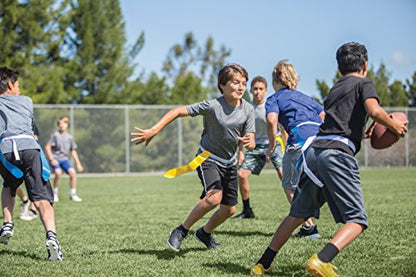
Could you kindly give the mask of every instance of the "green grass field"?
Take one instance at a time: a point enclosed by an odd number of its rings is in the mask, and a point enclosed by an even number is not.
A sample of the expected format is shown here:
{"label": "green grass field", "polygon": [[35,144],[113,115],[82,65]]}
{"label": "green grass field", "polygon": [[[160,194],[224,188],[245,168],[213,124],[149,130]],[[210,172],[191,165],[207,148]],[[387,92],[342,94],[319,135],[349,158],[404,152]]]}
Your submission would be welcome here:
{"label": "green grass field", "polygon": [[[55,205],[58,233],[65,257],[64,262],[48,262],[44,240],[44,233],[40,221],[26,222],[15,217],[15,232],[8,245],[0,245],[0,276],[247,276],[250,269],[262,254],[278,225],[287,214],[289,206],[273,172],[250,177],[252,206],[257,218],[248,220],[228,220],[214,232],[215,237],[222,246],[222,251],[208,250],[190,234],[183,242],[181,252],[175,253],[166,247],[166,241],[170,231],[182,221],[197,201],[201,191],[198,177],[192,174],[169,180],[159,176],[78,178],[78,192],[85,202],[72,204],[67,197],[68,179],[63,180],[60,192],[60,201]],[[341,276],[416,276],[416,168],[406,169],[365,169],[361,173],[369,222],[369,229],[337,256],[333,262]],[[271,276],[308,276],[304,269],[310,255],[320,250],[338,229],[325,205],[317,222],[322,238],[312,240],[292,238],[277,255],[274,264],[278,271]],[[209,214],[194,226],[194,231],[207,221]],[[17,215],[20,202],[16,200],[15,215]],[[243,205],[239,204],[236,212],[241,211]]]}

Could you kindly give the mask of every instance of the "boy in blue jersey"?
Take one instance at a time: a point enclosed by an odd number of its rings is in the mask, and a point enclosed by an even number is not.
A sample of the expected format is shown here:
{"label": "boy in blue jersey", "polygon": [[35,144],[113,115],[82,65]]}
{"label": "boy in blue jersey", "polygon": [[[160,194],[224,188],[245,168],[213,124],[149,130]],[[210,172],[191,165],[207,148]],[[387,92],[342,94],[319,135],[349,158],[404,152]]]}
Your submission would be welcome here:
{"label": "boy in blue jersey", "polygon": [[[338,253],[355,239],[366,229],[368,224],[365,210],[357,160],[355,156],[359,151],[364,134],[369,135],[370,131],[364,131],[368,117],[385,126],[398,135],[403,136],[407,133],[407,122],[403,122],[390,117],[379,105],[379,100],[373,82],[366,78],[368,63],[367,49],[359,43],[351,42],[343,45],[337,50],[336,57],[339,70],[343,76],[332,88],[324,102],[325,120],[321,126],[315,139],[310,139],[304,144],[303,163],[303,172],[294,197],[289,215],[283,221],[278,228],[269,246],[255,266],[251,269],[251,274],[260,275],[266,273],[272,269],[272,262],[277,253],[287,241],[295,229],[307,218],[312,216],[319,217],[320,206],[327,202],[335,221],[343,224],[332,239],[323,248],[318,254],[313,254],[307,263],[306,270],[314,276],[323,277],[336,277],[335,268],[331,263]],[[310,143],[311,147],[307,148]]]}
{"label": "boy in blue jersey", "polygon": [[46,244],[49,260],[62,260],[63,257],[56,233],[54,210],[52,206],[53,202],[53,198],[51,186],[49,182],[49,170],[46,159],[43,154],[39,145],[36,141],[33,132],[33,105],[32,100],[28,97],[20,95],[18,76],[18,72],[5,67],[1,67],[0,73],[0,172],[3,179],[2,198],[3,225],[0,230],[0,243],[7,244],[14,233],[13,214],[13,209],[15,202],[16,190],[24,180],[30,200],[34,203],[38,211],[46,233]]}
{"label": "boy in blue jersey", "polygon": [[[301,171],[299,167],[298,161],[301,155],[301,149],[306,140],[317,133],[325,115],[323,111],[323,107],[312,98],[296,90],[298,82],[298,76],[293,65],[281,60],[275,67],[273,71],[273,86],[276,92],[266,100],[266,105],[267,127],[269,138],[269,155],[273,155],[276,144],[275,137],[277,130],[278,122],[282,128],[288,134],[286,150],[283,160],[283,180],[282,184],[288,200],[291,204],[295,192]],[[295,237],[320,238],[316,225],[314,225],[311,219],[305,221],[300,230]]]}
{"label": "boy in blue jersey", "polygon": [[190,228],[205,215],[219,205],[219,209],[211,216],[207,223],[195,232],[195,238],[208,248],[219,249],[221,245],[216,242],[211,233],[221,224],[234,214],[238,198],[237,167],[237,152],[240,142],[246,149],[253,149],[255,145],[254,137],[255,127],[253,106],[242,98],[244,94],[248,77],[247,71],[241,66],[236,64],[231,64],[223,67],[218,73],[218,87],[222,94],[220,98],[199,102],[194,104],[173,109],[160,119],[152,128],[144,130],[136,127],[137,133],[132,133],[132,141],[138,144],[143,143],[147,144],[167,125],[178,117],[203,115],[204,129],[202,134],[198,153],[208,151],[212,154],[197,169],[199,177],[203,186],[203,190],[199,200],[183,223],[171,231],[167,244],[173,251],[179,251],[183,240],[187,235]]}

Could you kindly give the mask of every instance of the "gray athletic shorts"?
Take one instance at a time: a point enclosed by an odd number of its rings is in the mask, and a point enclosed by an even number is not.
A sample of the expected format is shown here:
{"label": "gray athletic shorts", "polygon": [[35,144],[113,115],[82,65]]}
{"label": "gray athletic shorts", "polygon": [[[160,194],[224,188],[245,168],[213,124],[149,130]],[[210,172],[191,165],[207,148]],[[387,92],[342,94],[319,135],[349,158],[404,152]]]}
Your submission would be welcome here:
{"label": "gray athletic shorts", "polygon": [[297,163],[302,154],[301,150],[302,146],[297,143],[292,145],[287,145],[285,154],[284,154],[282,163],[283,175],[282,186],[287,189],[292,190],[296,190],[300,175],[301,171],[301,167],[296,168]]}
{"label": "gray athletic shorts", "polygon": [[307,150],[306,157],[307,165],[315,175],[324,185],[321,189],[309,179],[303,172],[291,206],[290,215],[299,218],[307,218],[312,217],[319,218],[319,209],[326,201],[334,218],[337,223],[349,223],[351,222],[360,224],[367,228],[368,224],[364,205],[362,189],[357,161],[355,157],[342,151],[334,149],[323,149],[311,147]]}

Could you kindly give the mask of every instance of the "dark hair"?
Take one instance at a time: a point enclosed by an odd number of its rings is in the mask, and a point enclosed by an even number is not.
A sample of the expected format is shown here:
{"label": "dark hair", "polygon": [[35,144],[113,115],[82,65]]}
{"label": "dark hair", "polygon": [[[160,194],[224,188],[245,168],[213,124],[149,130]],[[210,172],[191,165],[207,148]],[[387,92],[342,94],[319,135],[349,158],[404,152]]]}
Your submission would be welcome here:
{"label": "dark hair", "polygon": [[267,89],[267,82],[265,78],[261,76],[256,76],[256,78],[255,76],[251,82],[251,88],[253,87],[256,82],[260,82],[264,84]]}
{"label": "dark hair", "polygon": [[0,93],[2,93],[8,89],[8,82],[11,81],[13,85],[17,80],[19,75],[19,72],[8,68],[6,67],[0,67]]}
{"label": "dark hair", "polygon": [[336,53],[336,57],[338,65],[338,69],[342,75],[349,73],[360,72],[368,60],[367,50],[365,46],[360,44],[356,42],[350,42],[345,44],[344,44],[338,49]]}
{"label": "dark hair", "polygon": [[229,80],[231,80],[234,74],[241,74],[248,82],[248,74],[245,68],[237,64],[228,64],[221,69],[218,74],[218,85],[217,85],[222,95],[224,93],[223,92],[220,86],[221,85],[226,85]]}

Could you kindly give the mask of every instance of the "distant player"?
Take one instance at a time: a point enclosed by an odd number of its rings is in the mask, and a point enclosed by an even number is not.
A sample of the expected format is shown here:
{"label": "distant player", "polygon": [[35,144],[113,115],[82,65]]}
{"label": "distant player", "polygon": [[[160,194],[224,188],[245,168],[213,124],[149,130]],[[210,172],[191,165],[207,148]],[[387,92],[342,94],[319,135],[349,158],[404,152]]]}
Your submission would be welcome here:
{"label": "distant player", "polygon": [[[251,87],[250,92],[253,97],[253,104],[255,116],[255,138],[256,148],[252,150],[249,150],[244,154],[242,147],[240,147],[239,163],[241,166],[238,175],[240,193],[243,203],[243,211],[233,218],[238,219],[254,218],[255,216],[250,205],[249,194],[249,188],[250,190],[248,179],[251,174],[258,175],[260,174],[265,164],[269,141],[266,129],[266,121],[265,96],[267,93],[267,83],[266,79],[260,76],[256,76],[251,82]],[[270,158],[270,160],[277,172],[279,179],[282,180],[282,162],[283,152],[282,145],[278,143],[273,154]],[[283,139],[280,137],[280,140],[283,144]],[[276,136],[280,136],[279,132]]]}
{"label": "distant player", "polygon": [[[379,106],[379,100],[373,82],[366,78],[368,63],[366,47],[358,43],[352,42],[342,45],[337,51],[336,56],[339,70],[343,76],[332,88],[324,102],[325,119],[315,140],[311,139],[307,141],[303,150],[307,149],[303,161],[303,172],[288,215],[279,226],[269,246],[255,266],[251,269],[251,274],[260,275],[270,271],[272,262],[276,254],[287,241],[294,230],[308,218],[312,216],[319,217],[320,206],[327,202],[335,221],[343,224],[335,235],[318,254],[313,254],[307,263],[306,270],[314,276],[325,277],[338,276],[335,272],[331,262],[339,252],[356,238],[366,229],[368,224],[364,204],[358,165],[355,155],[359,152],[368,116],[387,127],[395,133],[401,136],[405,135],[407,131],[406,122],[390,118],[386,112]],[[312,147],[307,148],[310,142]]]}
{"label": "distant player", "polygon": [[46,233],[46,244],[49,260],[62,260],[63,257],[56,233],[54,210],[52,206],[53,202],[53,193],[48,179],[50,174],[46,159],[43,154],[39,145],[35,140],[32,127],[33,121],[33,104],[31,99],[20,94],[18,78],[18,72],[5,67],[0,67],[0,109],[1,113],[0,120],[0,172],[3,179],[2,200],[3,224],[0,230],[0,243],[7,244],[14,233],[13,212],[15,201],[16,190],[24,180],[28,192],[29,198],[35,205],[38,211]]}
{"label": "distant player", "polygon": [[68,117],[62,116],[57,120],[58,131],[55,132],[45,147],[46,152],[53,170],[55,174],[55,178],[53,183],[54,201],[58,203],[59,199],[58,193],[62,174],[62,170],[70,176],[70,200],[76,202],[80,202],[83,200],[77,195],[76,184],[76,172],[68,156],[70,153],[75,162],[78,172],[83,172],[83,167],[80,161],[76,150],[77,146],[72,136],[67,132],[70,125]]}
{"label": "distant player", "polygon": [[136,127],[137,133],[132,133],[133,140],[137,144],[143,143],[147,144],[167,125],[178,117],[203,115],[204,128],[201,138],[198,154],[208,150],[211,154],[197,169],[199,177],[203,186],[203,190],[200,199],[183,223],[171,231],[168,241],[168,246],[175,251],[179,251],[183,240],[187,235],[190,228],[205,215],[219,205],[219,209],[212,215],[206,224],[198,229],[195,234],[196,239],[200,241],[208,248],[219,249],[220,245],[212,235],[213,230],[234,214],[238,198],[237,167],[237,153],[239,142],[247,149],[253,149],[255,145],[254,137],[255,127],[253,106],[241,98],[245,91],[248,74],[242,66],[235,64],[229,64],[220,70],[218,76],[218,87],[223,95],[219,98],[173,109],[166,114],[162,119],[151,128],[143,130]]}

